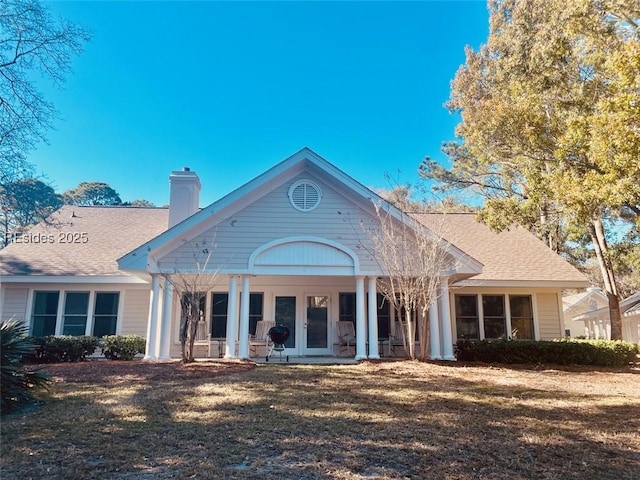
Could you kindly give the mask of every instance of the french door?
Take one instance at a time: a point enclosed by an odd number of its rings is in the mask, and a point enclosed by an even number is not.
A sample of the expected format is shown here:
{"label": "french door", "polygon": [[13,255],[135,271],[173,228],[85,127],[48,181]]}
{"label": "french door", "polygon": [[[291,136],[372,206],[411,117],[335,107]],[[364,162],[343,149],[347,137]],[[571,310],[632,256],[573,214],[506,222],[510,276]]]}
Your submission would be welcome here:
{"label": "french door", "polygon": [[304,322],[304,354],[309,355],[327,355],[332,353],[331,344],[329,337],[330,332],[329,323],[329,295],[307,295],[305,303],[306,308]]}

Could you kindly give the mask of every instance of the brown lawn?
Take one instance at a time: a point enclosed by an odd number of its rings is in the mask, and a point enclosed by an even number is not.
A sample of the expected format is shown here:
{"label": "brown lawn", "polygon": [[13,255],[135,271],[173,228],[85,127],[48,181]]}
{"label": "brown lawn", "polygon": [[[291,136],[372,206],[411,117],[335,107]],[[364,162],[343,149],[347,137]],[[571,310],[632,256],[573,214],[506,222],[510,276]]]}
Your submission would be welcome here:
{"label": "brown lawn", "polygon": [[510,368],[499,366],[396,362],[334,366],[271,364],[257,366],[249,362],[205,362],[194,364],[93,361],[84,363],[46,366],[56,380],[46,401],[35,409],[2,417],[1,480],[21,479],[507,479],[640,479],[640,374],[634,369],[560,369],[552,367]]}

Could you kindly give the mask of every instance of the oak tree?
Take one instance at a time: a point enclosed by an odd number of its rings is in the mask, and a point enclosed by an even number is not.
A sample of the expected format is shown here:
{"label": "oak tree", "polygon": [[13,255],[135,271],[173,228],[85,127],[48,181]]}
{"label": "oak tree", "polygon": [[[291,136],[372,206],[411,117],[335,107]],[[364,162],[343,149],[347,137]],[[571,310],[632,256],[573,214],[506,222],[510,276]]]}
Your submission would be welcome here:
{"label": "oak tree", "polygon": [[114,189],[104,182],[97,182],[80,182],[76,188],[68,190],[62,194],[64,203],[68,205],[89,206],[122,205],[122,201],[119,195]]}
{"label": "oak tree", "polygon": [[539,233],[552,243],[559,230],[588,234],[602,274],[604,287],[609,299],[612,338],[620,339],[622,335],[618,288],[607,238],[607,219],[640,223],[640,30],[640,7],[636,0],[490,0],[490,20],[488,41],[477,50],[466,48],[466,63],[456,72],[448,108],[462,117],[455,133],[462,141],[444,146],[453,164],[448,170],[427,159],[420,166],[421,176],[440,181],[443,187],[471,189],[486,197],[480,218],[495,229],[505,229],[514,221],[539,229]]}
{"label": "oak tree", "polygon": [[61,197],[50,186],[38,179],[29,178],[15,181],[0,186],[0,247],[10,244],[12,234],[17,234],[23,232],[28,228],[47,218],[52,213],[62,205]]}

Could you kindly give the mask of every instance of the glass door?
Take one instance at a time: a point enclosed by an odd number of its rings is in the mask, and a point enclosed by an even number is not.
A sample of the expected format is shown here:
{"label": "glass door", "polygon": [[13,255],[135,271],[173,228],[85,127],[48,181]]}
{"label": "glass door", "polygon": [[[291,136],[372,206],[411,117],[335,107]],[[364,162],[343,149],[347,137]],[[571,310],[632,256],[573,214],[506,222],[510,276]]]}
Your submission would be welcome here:
{"label": "glass door", "polygon": [[331,354],[331,347],[329,339],[329,324],[328,320],[329,296],[325,295],[308,295],[306,299],[305,344],[305,354],[310,355],[324,355]]}
{"label": "glass door", "polygon": [[[274,319],[277,325],[282,325],[290,329],[290,335],[285,344],[286,349],[296,349],[296,296],[275,296],[275,315]],[[295,354],[298,352],[290,351],[286,354]]]}

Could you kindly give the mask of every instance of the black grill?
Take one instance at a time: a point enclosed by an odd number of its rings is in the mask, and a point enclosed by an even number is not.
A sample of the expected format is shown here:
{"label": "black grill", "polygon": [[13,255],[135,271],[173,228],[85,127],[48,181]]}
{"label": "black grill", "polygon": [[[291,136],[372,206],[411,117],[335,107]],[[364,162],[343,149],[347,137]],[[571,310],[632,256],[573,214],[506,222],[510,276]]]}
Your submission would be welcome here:
{"label": "black grill", "polygon": [[[269,329],[268,334],[270,341],[268,344],[266,359],[267,363],[275,350],[278,353],[281,360],[283,359],[283,352],[285,351],[285,343],[288,339],[290,335],[290,328],[280,324]],[[289,355],[284,355],[288,363],[289,360]]]}

